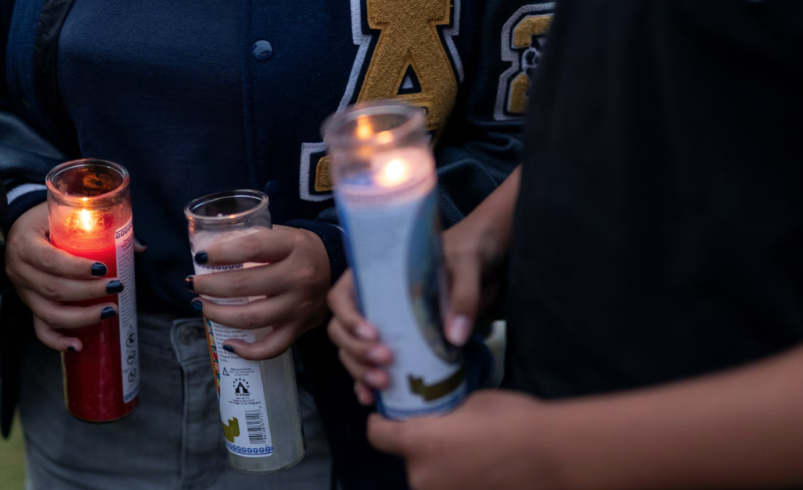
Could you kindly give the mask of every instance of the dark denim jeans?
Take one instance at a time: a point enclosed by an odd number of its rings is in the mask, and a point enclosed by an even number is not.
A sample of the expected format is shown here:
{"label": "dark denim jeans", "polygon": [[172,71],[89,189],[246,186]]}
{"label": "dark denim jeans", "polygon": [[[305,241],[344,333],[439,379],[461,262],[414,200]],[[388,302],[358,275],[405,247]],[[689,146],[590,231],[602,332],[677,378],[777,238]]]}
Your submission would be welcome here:
{"label": "dark denim jeans", "polygon": [[139,313],[139,328],[141,381],[139,407],[131,416],[117,423],[94,425],[75,420],[64,408],[60,355],[44,346],[31,334],[26,341],[22,370],[20,408],[25,435],[30,490],[161,490],[276,489],[327,490],[331,480],[331,459],[314,403],[308,392],[299,392],[306,439],[306,456],[302,463],[288,471],[266,476],[254,476],[237,473],[230,468],[219,415],[217,400],[204,330],[200,319],[174,319]]}

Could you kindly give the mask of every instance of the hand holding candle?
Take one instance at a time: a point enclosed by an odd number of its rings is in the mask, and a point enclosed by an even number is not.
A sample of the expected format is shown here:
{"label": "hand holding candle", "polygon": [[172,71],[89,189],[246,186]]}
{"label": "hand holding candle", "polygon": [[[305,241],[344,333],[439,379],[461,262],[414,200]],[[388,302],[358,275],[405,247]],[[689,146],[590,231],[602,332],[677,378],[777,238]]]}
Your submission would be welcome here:
{"label": "hand holding candle", "polygon": [[96,260],[74,256],[53,246],[48,239],[48,204],[44,203],[33,208],[21,216],[9,231],[6,250],[6,271],[21,298],[34,312],[34,325],[37,336],[45,345],[59,351],[73,350],[80,351],[84,348],[81,340],[69,334],[69,329],[87,327],[98,323],[102,318],[117,315],[116,302],[108,301],[88,306],[76,306],[64,304],[70,302],[103,298],[120,288],[120,282],[114,277],[106,277],[109,267],[105,264]]}
{"label": "hand holding candle", "polygon": [[[510,238],[511,221],[521,172],[517,169],[499,188],[468,216],[443,233],[444,263],[450,282],[449,298],[450,310],[445,327],[445,336],[453,345],[460,346],[465,344],[476,319],[495,306],[504,281],[503,271]],[[364,319],[358,308],[352,270],[347,270],[329,293],[328,302],[333,314],[328,330],[330,338],[339,347],[341,360],[355,380],[355,392],[361,404],[369,405],[375,402],[373,390],[386,389],[390,380],[385,370],[392,360],[392,351],[381,341],[378,330]]]}
{"label": "hand holding candle", "polygon": [[249,235],[229,241],[212,245],[198,252],[198,261],[210,267],[244,263],[255,263],[268,265],[187,278],[187,287],[194,292],[217,298],[264,297],[244,305],[222,305],[200,298],[194,300],[207,319],[235,328],[250,329],[272,326],[274,331],[262,340],[253,344],[237,340],[228,340],[225,345],[232,347],[241,358],[253,360],[271,359],[283,353],[305,332],[322,324],[327,313],[326,294],[331,283],[331,271],[326,250],[319,237],[310,231],[276,225],[273,229],[261,228]]}
{"label": "hand holding candle", "polygon": [[78,419],[96,423],[112,422],[132,414],[138,403],[139,381],[139,366],[134,261],[135,246],[128,171],[116,163],[92,159],[62,163],[49,172],[46,178],[48,193],[48,231],[49,245],[61,251],[50,250],[42,259],[45,268],[54,257],[74,256],[96,261],[94,274],[120,277],[106,285],[105,292],[108,297],[76,300],[61,292],[70,285],[60,283],[49,292],[61,295],[60,300],[72,301],[68,306],[72,308],[90,307],[99,303],[114,303],[103,309],[93,325],[74,332],[82,351],[62,353],[65,404],[69,412]]}

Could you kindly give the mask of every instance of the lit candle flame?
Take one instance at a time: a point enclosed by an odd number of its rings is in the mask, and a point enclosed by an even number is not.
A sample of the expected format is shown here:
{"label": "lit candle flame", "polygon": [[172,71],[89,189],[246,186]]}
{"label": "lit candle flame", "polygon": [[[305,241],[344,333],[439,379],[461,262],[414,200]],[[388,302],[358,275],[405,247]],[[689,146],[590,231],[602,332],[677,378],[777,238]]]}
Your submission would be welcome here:
{"label": "lit candle flame", "polygon": [[393,187],[402,183],[408,179],[410,172],[409,164],[403,159],[396,158],[396,159],[391,160],[382,167],[377,176],[377,182],[384,187]]}
{"label": "lit candle flame", "polygon": [[360,115],[357,119],[357,128],[356,133],[358,138],[363,139],[363,140],[368,139],[374,135],[374,129],[368,117],[368,116]]}
{"label": "lit candle flame", "polygon": [[85,209],[82,209],[79,214],[80,214],[80,220],[83,227],[86,231],[91,231],[94,227],[94,222],[92,218],[91,213]]}
{"label": "lit candle flame", "polygon": [[377,144],[386,144],[392,142],[394,138],[392,132],[388,131],[383,131],[379,133],[378,132],[376,139]]}

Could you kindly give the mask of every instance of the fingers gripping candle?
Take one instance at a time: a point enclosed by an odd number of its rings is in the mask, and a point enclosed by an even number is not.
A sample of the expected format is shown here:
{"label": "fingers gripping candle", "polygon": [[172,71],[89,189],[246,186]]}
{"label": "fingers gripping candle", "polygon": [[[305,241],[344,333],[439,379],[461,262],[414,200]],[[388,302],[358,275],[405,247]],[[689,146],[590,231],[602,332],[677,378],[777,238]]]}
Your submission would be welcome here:
{"label": "fingers gripping candle", "polygon": [[[255,330],[234,329],[205,319],[210,351],[218,392],[220,412],[226,446],[229,451],[231,465],[238,471],[254,474],[266,474],[288,469],[301,461],[304,455],[304,449],[292,351],[288,351],[273,359],[261,361],[244,360],[236,354],[223,350],[223,343],[230,338],[250,342],[261,341],[271,330],[270,326]],[[257,231],[259,227],[272,228],[267,195],[255,191],[241,190],[213,194],[193,201],[184,209],[189,225],[190,240],[193,254],[206,249],[211,245],[241,238]],[[250,268],[266,265],[253,263],[211,266],[195,262],[195,274],[202,275]],[[222,305],[243,305],[262,298],[205,298]]]}
{"label": "fingers gripping candle", "polygon": [[50,241],[52,245],[73,255],[101,262],[107,266],[107,277],[117,277],[125,287],[121,293],[95,300],[76,302],[76,306],[87,306],[111,301],[118,305],[118,315],[104,320],[94,326],[72,330],[68,334],[79,338],[84,346],[80,353],[68,352],[63,354],[65,403],[69,412],[77,418],[91,422],[111,422],[129,415],[137,407],[139,387],[139,369],[134,261],[134,241],[128,172],[122,166],[109,162],[88,159],[65,163],[53,169],[47,176]]}
{"label": "fingers gripping candle", "polygon": [[323,132],[334,169],[335,197],[341,222],[346,231],[348,249],[363,313],[379,330],[381,338],[394,353],[394,362],[389,371],[391,385],[378,395],[378,408],[385,417],[400,419],[444,413],[453,409],[465,398],[467,390],[466,376],[457,350],[443,339],[442,324],[446,308],[446,284],[442,263],[439,217],[437,207],[435,166],[424,124],[424,117],[418,108],[392,102],[380,102],[356,107],[331,117],[324,126]]}

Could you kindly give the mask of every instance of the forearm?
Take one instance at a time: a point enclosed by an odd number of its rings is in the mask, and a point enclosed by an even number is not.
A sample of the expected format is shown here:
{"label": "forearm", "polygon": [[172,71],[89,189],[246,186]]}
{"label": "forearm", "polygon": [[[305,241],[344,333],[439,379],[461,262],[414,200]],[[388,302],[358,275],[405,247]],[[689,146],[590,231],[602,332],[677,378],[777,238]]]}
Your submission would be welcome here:
{"label": "forearm", "polygon": [[519,165],[502,184],[479,205],[473,212],[469,214],[461,225],[482,233],[486,241],[493,241],[493,248],[507,249],[510,241],[514,211],[518,195],[520,183],[521,168]]}
{"label": "forearm", "polygon": [[803,347],[733,371],[663,387],[631,393],[549,404],[539,416],[532,436],[558,473],[567,489],[601,489],[764,488],[803,484],[803,467],[800,463],[803,443]]}

